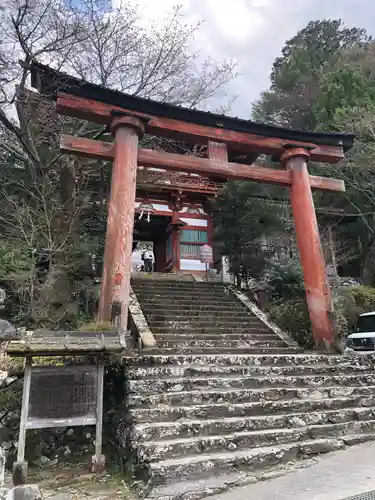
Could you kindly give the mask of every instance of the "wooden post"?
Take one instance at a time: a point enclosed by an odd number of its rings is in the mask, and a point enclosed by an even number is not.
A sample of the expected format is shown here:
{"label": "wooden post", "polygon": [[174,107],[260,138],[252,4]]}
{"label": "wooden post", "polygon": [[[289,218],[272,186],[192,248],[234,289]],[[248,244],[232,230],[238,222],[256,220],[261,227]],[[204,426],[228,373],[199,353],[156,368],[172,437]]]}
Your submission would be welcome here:
{"label": "wooden post", "polygon": [[101,321],[110,321],[113,316],[111,307],[115,307],[120,316],[118,326],[125,333],[127,325],[127,313],[129,298],[129,291],[131,271],[131,260],[135,205],[136,179],[139,136],[144,133],[144,123],[136,117],[121,114],[113,118],[111,125],[111,132],[115,136],[114,155],[110,197],[108,209],[108,218],[99,309],[99,317]]}
{"label": "wooden post", "polygon": [[216,160],[224,163],[228,163],[228,158],[227,145],[224,143],[217,142],[209,139],[208,144],[208,155],[209,159]]}
{"label": "wooden post", "polygon": [[324,259],[312,195],[307,167],[309,156],[308,151],[302,148],[290,148],[285,151],[281,159],[292,173],[291,202],[294,217],[296,232],[296,236],[303,272],[307,301],[315,344],[318,348],[328,350],[333,347],[334,339],[334,332],[331,315],[333,310],[329,287],[327,282]]}
{"label": "wooden post", "polygon": [[102,444],[103,422],[103,405],[104,383],[104,364],[101,354],[97,358],[97,390],[96,413],[96,427],[95,450],[95,454],[92,458],[92,472],[99,472],[103,471],[105,464],[105,458],[102,452]]}
{"label": "wooden post", "polygon": [[176,225],[179,217],[179,212],[174,207],[172,214],[172,269],[172,273],[178,273],[180,270],[180,228]]}
{"label": "wooden post", "polygon": [[13,482],[15,486],[27,483],[27,463],[25,460],[26,432],[26,426],[27,422],[30,392],[31,380],[32,360],[32,356],[27,356],[25,360],[24,378],[20,422],[17,456],[17,461],[13,465]]}
{"label": "wooden post", "polygon": [[[208,140],[208,155],[209,159],[220,161],[222,164],[228,163],[228,157],[227,144],[218,142],[212,140]],[[208,224],[208,244],[213,248],[213,224],[212,215],[210,214],[210,218]],[[214,266],[210,264],[209,267],[211,268]]]}

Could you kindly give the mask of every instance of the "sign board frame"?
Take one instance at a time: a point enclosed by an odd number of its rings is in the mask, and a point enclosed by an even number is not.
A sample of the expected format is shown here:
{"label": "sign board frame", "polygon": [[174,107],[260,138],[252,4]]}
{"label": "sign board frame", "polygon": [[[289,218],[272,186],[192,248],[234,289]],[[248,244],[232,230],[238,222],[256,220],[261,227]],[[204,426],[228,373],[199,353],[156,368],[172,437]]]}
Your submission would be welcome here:
{"label": "sign board frame", "polygon": [[[26,423],[26,429],[31,429],[78,426],[96,425],[96,397],[98,382],[98,368],[94,365],[72,365],[59,367],[55,366],[35,367],[32,368],[28,415]],[[54,411],[55,416],[37,415],[44,409],[46,412],[50,400],[53,406],[56,401],[57,391],[60,392],[59,402],[60,410],[66,410],[66,406],[77,409],[77,405],[91,406],[86,411],[86,415],[58,417]],[[91,401],[83,401],[85,389],[91,391]],[[62,384],[65,377],[70,375],[71,382],[68,386]],[[53,383],[58,378],[62,385],[57,386]],[[92,382],[92,387],[87,387],[88,377]],[[52,384],[48,388],[48,380],[52,380]],[[45,405],[43,409],[43,405],[45,401]]]}
{"label": "sign board frame", "polygon": [[200,247],[200,259],[202,263],[210,264],[213,263],[213,251],[212,247],[206,244]]}
{"label": "sign board frame", "polygon": [[206,280],[208,283],[208,270],[209,264],[213,263],[213,251],[212,247],[207,244],[201,246],[199,250],[200,256],[200,261],[205,264],[205,268]]}
{"label": "sign board frame", "polygon": [[41,418],[29,417],[30,401],[30,396],[33,372],[37,374],[48,370],[52,371],[54,367],[32,367],[32,355],[28,355],[25,360],[25,364],[20,424],[19,438],[16,464],[22,467],[25,463],[26,429],[62,427],[73,426],[96,425],[95,454],[92,459],[93,470],[100,470],[104,465],[104,457],[102,453],[103,406],[104,372],[104,364],[102,355],[96,356],[96,365],[76,365],[57,367],[54,370],[56,374],[60,370],[72,371],[75,367],[77,374],[79,366],[81,371],[87,371],[94,375],[96,379],[95,388],[95,402],[90,417],[86,418],[78,417],[60,419],[58,418]]}

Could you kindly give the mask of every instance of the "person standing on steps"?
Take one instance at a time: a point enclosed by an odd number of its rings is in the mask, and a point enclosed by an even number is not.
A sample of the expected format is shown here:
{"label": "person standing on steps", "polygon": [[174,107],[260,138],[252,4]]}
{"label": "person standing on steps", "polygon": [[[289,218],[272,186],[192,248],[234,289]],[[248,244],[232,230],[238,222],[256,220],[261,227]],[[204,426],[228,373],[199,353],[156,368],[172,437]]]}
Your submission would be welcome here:
{"label": "person standing on steps", "polygon": [[151,272],[153,271],[153,267],[155,260],[154,254],[151,246],[149,245],[146,249],[143,256],[145,272]]}

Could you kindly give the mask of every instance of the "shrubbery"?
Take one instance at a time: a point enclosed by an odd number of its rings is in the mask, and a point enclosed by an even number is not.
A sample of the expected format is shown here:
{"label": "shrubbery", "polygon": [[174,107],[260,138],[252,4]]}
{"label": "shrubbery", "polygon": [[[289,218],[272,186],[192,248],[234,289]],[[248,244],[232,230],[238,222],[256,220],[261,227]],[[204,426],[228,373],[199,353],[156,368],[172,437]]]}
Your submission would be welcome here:
{"label": "shrubbery", "polygon": [[359,315],[365,312],[375,311],[375,288],[367,286],[358,286],[354,287],[344,287],[338,290],[335,295],[337,303],[337,312],[345,315],[347,323],[347,333],[351,333],[355,326]]}
{"label": "shrubbery", "polygon": [[270,263],[267,269],[265,276],[267,283],[271,289],[272,299],[274,300],[304,298],[305,294],[303,279],[302,269],[299,262],[294,259],[282,264],[278,263]]}
{"label": "shrubbery", "polygon": [[[302,273],[299,264],[292,261],[285,265],[272,265],[267,278],[267,282],[271,289],[271,301],[267,308],[270,318],[283,330],[288,333],[303,348],[313,348],[314,344],[311,332],[311,326],[305,296]],[[354,330],[358,317],[361,313],[375,310],[375,288],[364,286],[334,288],[332,293],[334,305],[336,326],[344,338]]]}
{"label": "shrubbery", "polygon": [[311,332],[310,321],[306,301],[302,299],[291,299],[287,300],[280,300],[272,302],[268,307],[267,311],[270,317],[280,328],[291,336],[301,347],[308,348],[313,348],[314,344]]}

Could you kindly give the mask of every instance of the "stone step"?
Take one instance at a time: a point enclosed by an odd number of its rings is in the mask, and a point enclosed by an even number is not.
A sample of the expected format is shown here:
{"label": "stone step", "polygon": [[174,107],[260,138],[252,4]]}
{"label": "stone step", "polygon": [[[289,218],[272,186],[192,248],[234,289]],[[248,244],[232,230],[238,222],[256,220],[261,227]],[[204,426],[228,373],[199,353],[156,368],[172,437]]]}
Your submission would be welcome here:
{"label": "stone step", "polygon": [[169,288],[192,289],[213,289],[224,290],[226,286],[221,283],[209,282],[210,283],[205,282],[185,281],[173,281],[163,280],[163,282],[154,281],[148,280],[140,281],[142,280],[132,280],[131,285],[136,288],[163,288],[161,289]]}
{"label": "stone step", "polygon": [[136,284],[133,284],[132,287],[134,291],[144,292],[148,292],[152,291],[164,293],[165,292],[173,292],[196,293],[212,293],[229,294],[233,293],[222,285],[218,284],[201,285],[195,285],[188,283],[183,284],[179,283],[173,284],[159,283],[155,282],[140,285]]}
{"label": "stone step", "polygon": [[250,310],[239,307],[232,307],[231,309],[225,308],[216,308],[208,307],[204,309],[202,308],[199,309],[194,306],[190,306],[186,307],[180,306],[173,308],[167,308],[163,306],[156,306],[142,302],[142,309],[143,313],[151,316],[163,314],[163,317],[172,318],[175,316],[201,317],[207,315],[221,318],[234,317],[246,318],[246,320],[251,319],[255,320],[259,322],[262,319],[257,318]]}
{"label": "stone step", "polygon": [[247,312],[251,315],[256,318],[256,316],[252,314],[250,310],[243,305],[238,301],[225,302],[225,305],[219,304],[215,301],[210,304],[202,303],[180,302],[173,302],[173,303],[162,301],[153,300],[142,303],[142,309],[145,311],[155,312],[162,310],[166,312],[175,313],[178,311],[192,311],[196,312],[213,311],[224,312],[231,315],[234,311]]}
{"label": "stone step", "polygon": [[342,397],[303,399],[294,399],[275,401],[260,401],[249,403],[246,402],[242,403],[228,404],[227,402],[206,404],[202,405],[180,406],[170,406],[162,404],[151,408],[145,408],[135,407],[130,410],[132,420],[136,423],[144,423],[148,425],[151,421],[160,423],[165,422],[169,424],[186,419],[206,419],[236,417],[249,417],[270,415],[273,416],[277,413],[283,415],[289,415],[300,412],[308,413],[309,412],[350,409],[375,406],[375,393],[374,395],[366,396],[359,395],[355,396]]}
{"label": "stone step", "polygon": [[208,297],[203,301],[198,297],[183,297],[175,296],[171,302],[170,296],[166,298],[161,296],[151,294],[147,295],[137,294],[138,299],[142,301],[142,303],[149,306],[170,307],[174,309],[186,307],[197,308],[201,307],[204,308],[215,308],[217,309],[222,308],[230,310],[234,308],[237,309],[239,308],[249,310],[234,296],[225,296],[218,301],[216,298]]}
{"label": "stone step", "polygon": [[205,377],[165,379],[152,379],[128,380],[128,389],[130,393],[145,394],[154,394],[160,392],[172,392],[193,391],[198,389],[205,390],[218,390],[260,388],[272,388],[281,389],[285,387],[317,387],[319,388],[336,385],[341,386],[360,386],[375,385],[375,372],[350,375],[306,375],[288,376],[242,377],[229,377],[211,378]]}
{"label": "stone step", "polygon": [[236,309],[234,310],[248,311],[248,309],[240,303],[236,297],[216,297],[208,296],[210,297],[192,296],[180,296],[173,294],[170,296],[162,296],[153,294],[145,295],[136,293],[139,302],[143,305],[159,307],[163,308],[173,304],[174,306],[174,310],[183,309],[183,307],[197,308],[203,305],[208,309],[213,308],[219,304],[222,306],[222,309],[228,310]]}
{"label": "stone step", "polygon": [[246,313],[236,314],[232,313],[228,314],[218,313],[214,313],[206,311],[198,314],[181,311],[177,314],[169,313],[165,313],[161,310],[151,313],[146,310],[142,309],[146,317],[149,322],[157,324],[161,323],[174,325],[176,323],[193,323],[198,326],[196,327],[217,324],[223,324],[223,326],[232,326],[237,324],[256,327],[263,324],[260,319]]}
{"label": "stone step", "polygon": [[204,419],[174,422],[157,422],[151,421],[147,423],[136,425],[131,437],[139,442],[144,441],[159,441],[202,436],[212,436],[227,435],[231,433],[260,431],[272,429],[296,429],[313,425],[317,425],[341,423],[353,421],[366,421],[375,419],[375,407],[370,408],[365,407],[361,408],[352,408],[329,410],[310,412],[263,415],[250,417],[233,417],[210,419]]}
{"label": "stone step", "polygon": [[290,429],[270,429],[259,431],[248,431],[216,436],[201,436],[177,439],[166,441],[146,441],[139,444],[138,451],[140,458],[155,462],[167,459],[198,455],[202,453],[224,453],[230,450],[241,450],[309,440],[329,438],[339,438],[346,435],[375,434],[375,420],[366,421],[348,422],[333,424],[314,425]]}
{"label": "stone step", "polygon": [[242,304],[232,292],[223,288],[214,290],[204,289],[189,289],[175,288],[173,289],[165,287],[153,288],[145,288],[147,287],[138,288],[133,286],[132,289],[137,294],[148,296],[153,295],[156,297],[163,297],[167,295],[175,294],[181,299],[195,297],[204,296],[208,298],[213,298],[219,296],[224,298],[231,299]]}
{"label": "stone step", "polygon": [[214,475],[223,471],[227,472],[235,470],[253,471],[284,463],[315,454],[333,451],[343,448],[347,442],[352,442],[356,439],[375,439],[375,434],[369,434],[358,437],[358,435],[348,436],[343,439],[319,439],[285,444],[269,447],[255,448],[248,450],[237,450],[233,452],[221,453],[201,453],[197,455],[164,460],[150,464],[149,469],[153,484],[170,484],[178,481],[182,481],[186,478],[193,479],[198,479]]}
{"label": "stone step", "polygon": [[155,320],[150,321],[155,327],[168,326],[178,328],[182,325],[187,324],[193,324],[195,328],[209,328],[215,325],[218,328],[238,328],[251,327],[256,328],[259,326],[264,326],[260,320],[256,319],[243,317],[239,319],[235,317],[223,319],[204,319],[201,317],[190,320],[190,317],[186,316],[175,316],[175,318]]}
{"label": "stone step", "polygon": [[175,341],[177,342],[191,340],[212,341],[216,341],[222,339],[234,341],[234,340],[255,341],[270,342],[276,340],[276,341],[281,340],[276,334],[267,332],[261,333],[228,333],[224,335],[217,334],[213,333],[197,335],[192,331],[177,333],[166,333],[162,334],[158,333],[154,333],[155,340],[162,342],[167,341]]}
{"label": "stone step", "polygon": [[210,365],[221,366],[235,365],[246,366],[300,366],[311,366],[324,364],[328,366],[339,366],[345,363],[349,362],[354,365],[365,366],[374,369],[375,356],[373,354],[361,356],[351,357],[336,355],[330,355],[315,353],[308,354],[304,353],[292,354],[285,354],[273,355],[267,354],[258,355],[246,354],[234,355],[230,354],[200,355],[190,355],[186,354],[172,355],[148,355],[144,354],[138,357],[123,357],[124,363],[128,366],[136,366],[141,365],[145,368],[149,366],[180,366],[191,365],[206,366]]}
{"label": "stone step", "polygon": [[220,404],[235,404],[265,401],[276,401],[296,399],[315,399],[319,400],[328,398],[345,397],[355,397],[359,396],[366,397],[372,396],[375,390],[375,386],[341,386],[334,385],[316,388],[314,387],[299,387],[265,388],[214,390],[193,390],[148,394],[129,394],[128,401],[130,407],[154,407],[160,405],[180,406],[195,405]]}
{"label": "stone step", "polygon": [[[347,363],[335,366],[323,364],[311,365],[271,366],[222,365],[181,365],[143,366],[128,368],[127,373],[128,379],[151,378],[177,378],[208,377],[212,378],[236,376],[284,376],[307,375],[327,375],[332,374],[341,375],[368,372],[369,367]],[[191,337],[188,335],[179,335],[179,337]],[[156,340],[159,341],[159,336],[155,335]],[[164,336],[169,338],[169,334]],[[258,336],[261,340],[262,335]]]}
{"label": "stone step", "polygon": [[186,290],[186,291],[178,289],[174,290],[170,289],[143,289],[141,290],[133,289],[136,295],[146,300],[150,298],[156,298],[166,300],[171,298],[183,299],[190,302],[195,299],[203,301],[206,303],[206,301],[225,300],[237,302],[238,300],[236,297],[224,291],[194,290]]}
{"label": "stone step", "polygon": [[243,348],[250,347],[252,348],[285,347],[286,343],[276,337],[269,340],[260,341],[262,340],[240,339],[233,339],[223,336],[217,336],[216,339],[204,339],[196,338],[175,340],[157,340],[157,347],[162,349],[167,348],[178,348],[180,347],[185,349],[196,348],[207,348],[211,347],[230,348]]}
{"label": "stone step", "polygon": [[184,352],[188,355],[221,354],[252,354],[256,355],[265,354],[282,354],[303,352],[303,349],[299,348],[285,347],[267,347],[263,348],[249,347],[245,348],[239,347],[231,347],[206,347],[196,348],[190,347],[184,348],[180,347],[166,348],[161,348],[157,347],[153,348],[144,348],[144,353],[150,355],[164,354],[165,355],[173,355],[180,354]]}
{"label": "stone step", "polygon": [[180,322],[173,325],[163,324],[163,322],[148,322],[153,334],[190,334],[199,337],[205,334],[210,335],[225,336],[231,334],[259,334],[257,335],[266,334],[270,334],[271,330],[266,325],[260,324],[257,326],[242,326],[222,327],[219,323],[217,326],[203,327],[197,327],[189,322]]}
{"label": "stone step", "polygon": [[[234,487],[256,482],[255,476],[252,475],[248,476],[245,472],[237,471],[227,473],[223,472],[214,476],[201,479],[190,480],[177,481],[172,484],[166,485],[160,485],[155,487],[148,493],[147,500],[196,500],[205,498],[225,492]],[[271,470],[267,470],[266,475],[274,473],[276,475],[277,466]],[[259,480],[263,479],[265,475],[259,470],[258,475]],[[214,496],[213,499],[218,500],[218,496]]]}

